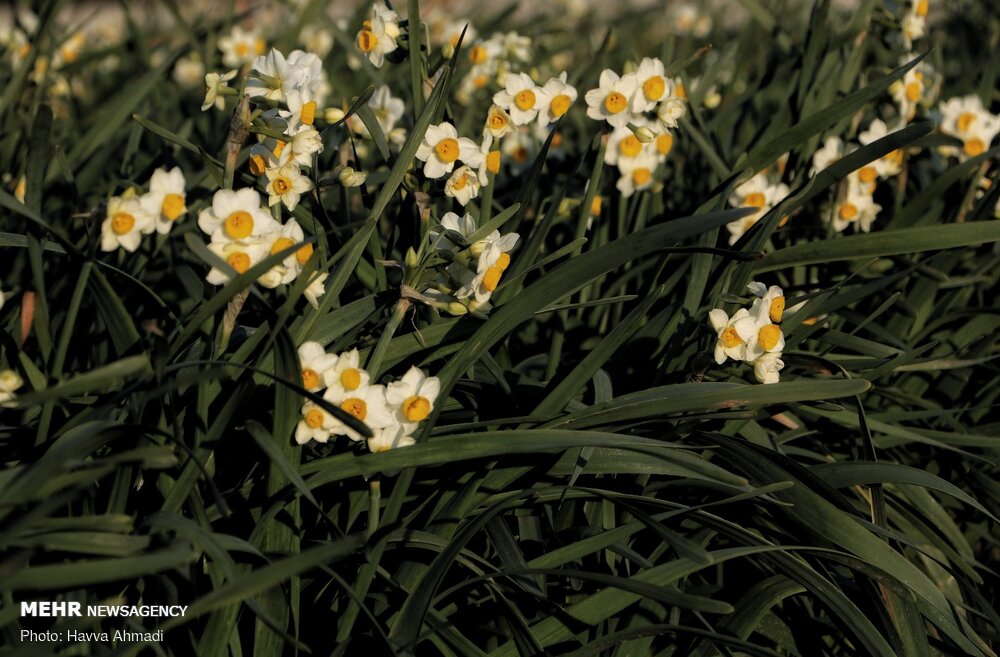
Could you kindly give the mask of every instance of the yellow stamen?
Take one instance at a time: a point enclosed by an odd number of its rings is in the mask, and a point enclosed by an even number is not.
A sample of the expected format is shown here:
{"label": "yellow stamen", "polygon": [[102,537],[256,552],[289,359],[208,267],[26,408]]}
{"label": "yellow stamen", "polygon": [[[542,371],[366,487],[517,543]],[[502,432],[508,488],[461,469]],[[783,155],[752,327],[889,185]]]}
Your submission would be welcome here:
{"label": "yellow stamen", "polygon": [[533,108],[536,101],[535,93],[531,90],[526,89],[521,91],[515,96],[514,101],[515,105],[520,109],[525,111]]}
{"label": "yellow stamen", "polygon": [[367,405],[365,401],[359,398],[347,398],[340,406],[341,409],[358,419],[364,421],[367,415]]}
{"label": "yellow stamen", "polygon": [[251,262],[249,255],[243,252],[234,252],[227,259],[227,264],[235,270],[239,275],[245,272],[250,268]]}
{"label": "yellow stamen", "polygon": [[660,76],[652,76],[645,81],[642,85],[643,93],[647,100],[652,101],[657,101],[663,96],[666,87],[664,78]]}
{"label": "yellow stamen", "polygon": [[286,176],[278,176],[272,180],[272,184],[275,191],[278,195],[283,195],[292,189],[292,183]]}
{"label": "yellow stamen", "polygon": [[315,409],[308,412],[305,419],[307,426],[314,429],[322,427],[324,420],[324,416],[322,411]]}
{"label": "yellow stamen", "polygon": [[320,385],[320,378],[318,374],[314,369],[306,368],[302,370],[303,387],[309,390],[317,389]]}
{"label": "yellow stamen", "polygon": [[625,96],[618,92],[610,92],[605,99],[604,104],[606,111],[610,114],[617,114],[625,110],[627,106],[627,100]]}
{"label": "yellow stamen", "polygon": [[350,368],[343,371],[340,378],[342,386],[347,390],[354,390],[360,387],[362,378],[359,370],[355,368]]}
{"label": "yellow stamen", "polygon": [[119,235],[123,235],[131,231],[135,224],[135,220],[134,216],[128,213],[121,212],[113,215],[111,222],[112,231]]}
{"label": "yellow stamen", "polygon": [[744,341],[740,338],[734,327],[728,327],[723,332],[721,336],[722,341],[725,348],[733,348],[743,344]]}
{"label": "yellow stamen", "polygon": [[407,420],[411,422],[418,422],[423,420],[429,415],[431,408],[431,403],[427,398],[415,395],[407,398],[403,403],[402,407],[403,413]]}
{"label": "yellow stamen", "polygon": [[553,98],[550,104],[550,111],[553,117],[558,118],[562,117],[568,110],[572,102],[569,96],[565,94],[559,94]]}
{"label": "yellow stamen", "polygon": [[161,212],[164,217],[171,221],[175,220],[186,211],[184,197],[178,194],[167,194],[164,198],[161,207]]}
{"label": "yellow stamen", "polygon": [[956,126],[959,131],[964,132],[968,131],[976,119],[976,114],[971,112],[964,112],[958,116],[956,120]]}
{"label": "yellow stamen", "polygon": [[460,148],[457,140],[453,138],[444,138],[435,145],[434,149],[439,159],[447,164],[453,162],[458,159],[460,152]]}
{"label": "yellow stamen", "polygon": [[230,238],[235,239],[242,239],[250,236],[254,228],[254,221],[251,215],[245,211],[240,210],[232,213],[228,216],[224,223],[225,231]]}

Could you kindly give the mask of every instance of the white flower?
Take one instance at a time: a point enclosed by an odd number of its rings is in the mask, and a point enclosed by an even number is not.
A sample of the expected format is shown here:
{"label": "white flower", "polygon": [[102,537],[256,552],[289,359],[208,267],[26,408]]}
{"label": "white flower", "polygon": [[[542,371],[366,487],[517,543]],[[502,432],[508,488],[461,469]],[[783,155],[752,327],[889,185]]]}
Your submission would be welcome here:
{"label": "white flower", "polygon": [[201,230],[210,236],[213,242],[246,240],[263,236],[277,231],[280,227],[267,210],[261,208],[259,194],[250,187],[237,190],[220,189],[214,194],[212,205],[199,213],[198,224]]}
{"label": "white flower", "polygon": [[960,139],[963,143],[961,149],[950,147],[942,147],[942,152],[949,155],[957,155],[963,160],[980,155],[985,152],[1000,129],[1000,119],[985,109],[978,95],[973,94],[962,97],[952,98],[942,104],[940,109],[942,116],[940,128],[943,133]]}
{"label": "white flower", "polygon": [[478,174],[468,166],[464,165],[454,171],[445,184],[445,195],[456,199],[463,207],[468,204],[470,200],[478,196],[480,189],[480,182]]}
{"label": "white flower", "polygon": [[809,173],[813,175],[827,168],[843,157],[844,153],[844,144],[843,140],[836,136],[830,136],[826,138],[823,146],[814,153],[812,160],[812,166]]}
{"label": "white flower", "polygon": [[301,410],[302,419],[297,423],[295,434],[296,443],[303,445],[311,439],[321,443],[327,443],[334,429],[340,424],[333,416],[316,403],[309,401],[304,404]]}
{"label": "white flower", "polygon": [[772,354],[780,354],[785,344],[783,333],[778,325],[770,322],[765,316],[762,324],[751,314],[750,316],[756,325],[756,330],[752,336],[747,342],[744,358],[747,362],[753,362],[765,353]]}
{"label": "white flower", "polygon": [[416,441],[412,436],[408,435],[405,428],[399,424],[392,424],[384,428],[373,429],[373,436],[367,440],[367,445],[370,452],[377,453],[388,451],[392,449],[414,445]]}
{"label": "white flower", "polygon": [[[404,116],[406,106],[404,100],[392,96],[389,85],[380,85],[375,91],[369,100],[368,105],[375,116],[384,134],[388,136],[395,128],[397,123]],[[361,120],[352,121],[352,126],[357,133],[370,138],[370,132]]]}
{"label": "white flower", "polygon": [[[268,254],[268,244],[263,238],[251,238],[246,240],[232,241],[224,239],[211,242],[208,246],[209,250],[226,262],[237,274],[242,274],[263,260]],[[222,285],[230,281],[232,277],[230,273],[216,267],[212,267],[206,276],[206,281],[213,285]]]}
{"label": "white flower", "polygon": [[[260,277],[259,282],[266,287],[273,288],[281,284],[288,284],[295,280],[304,266],[313,255],[314,249],[311,243],[307,243],[285,257],[282,261]],[[304,234],[300,225],[292,218],[278,232],[270,235],[270,245],[268,249],[268,255],[274,255],[282,252],[304,240]]]}
{"label": "white flower", "polygon": [[[384,62],[385,55],[394,51],[398,48],[395,37],[399,34],[398,24],[390,22],[388,24],[382,16],[376,16],[365,22],[363,29],[357,35],[356,42],[359,49],[376,68],[381,67]],[[373,6],[374,11],[379,9],[377,1]]]}
{"label": "white flower", "polygon": [[320,342],[308,341],[299,346],[298,351],[302,377],[302,386],[311,393],[322,389],[325,385],[326,373],[337,365],[338,355],[327,353]]}
{"label": "white flower", "polygon": [[273,47],[267,54],[257,57],[253,60],[251,73],[247,77],[245,88],[245,93],[252,97],[261,97],[275,101],[284,101],[288,93],[297,87],[304,73],[297,67],[290,66],[283,53]]}
{"label": "white flower", "polygon": [[457,131],[452,124],[445,122],[437,125],[432,125],[428,127],[421,143],[416,152],[416,157],[420,160],[425,162],[423,169],[424,175],[429,178],[439,178],[453,170],[457,161],[461,161],[474,167],[478,167],[481,161],[481,156],[478,145],[469,138],[459,138]]}
{"label": "white flower", "polygon": [[175,221],[187,212],[185,193],[185,179],[183,173],[179,167],[175,167],[169,171],[158,167],[150,177],[149,191],[140,198],[140,203],[144,210],[155,219],[155,231],[161,234],[169,233]]}
{"label": "white flower", "polygon": [[172,76],[173,80],[181,86],[195,88],[201,81],[205,79],[205,67],[197,51],[193,51],[176,61]]}
{"label": "white flower", "polygon": [[637,88],[631,97],[630,108],[633,113],[640,114],[654,109],[659,102],[671,94],[671,83],[665,76],[665,69],[662,61],[654,58],[643,58],[640,63],[635,73]]}
{"label": "white flower", "polygon": [[[867,166],[873,166],[878,178],[885,178],[898,175],[901,171],[904,154],[903,149],[896,149]],[[904,127],[900,125],[890,130],[882,120],[876,118],[869,125],[868,129],[859,133],[858,140],[863,145],[867,145]],[[862,167],[860,175],[862,182],[868,184],[872,182],[871,172]]]}
{"label": "white flower", "polygon": [[752,363],[756,379],[761,383],[766,384],[778,383],[779,379],[779,371],[784,367],[784,363],[781,359],[779,353],[764,353],[755,360]]}
{"label": "white flower", "polygon": [[396,421],[406,429],[406,433],[410,433],[415,429],[417,424],[429,416],[433,409],[437,398],[440,392],[440,380],[436,377],[429,377],[420,369],[416,367],[411,367],[400,380],[390,383],[386,387],[386,399],[395,417]]}
{"label": "white flower", "polygon": [[732,233],[728,244],[732,245],[764,215],[789,194],[789,188],[784,183],[770,184],[765,173],[761,172],[739,186],[729,198],[730,205],[737,207],[751,207],[758,208],[756,213],[727,224],[727,229]]}
{"label": "white flower", "polygon": [[106,217],[101,226],[101,249],[106,252],[113,251],[120,247],[130,252],[134,252],[139,247],[143,234],[151,233],[154,229],[154,218],[142,208],[138,198],[134,197],[114,196],[108,202]]}
{"label": "white flower", "polygon": [[615,129],[609,134],[604,156],[604,163],[620,167],[620,163],[640,157],[646,149],[631,129],[626,126],[622,126]]}
{"label": "white flower", "polygon": [[518,126],[526,125],[534,120],[538,115],[540,109],[548,105],[548,100],[545,96],[543,90],[525,73],[509,74],[505,81],[505,90],[496,93],[493,98],[493,102],[498,106],[508,111],[514,124]]}
{"label": "white flower", "polygon": [[467,240],[476,230],[476,224],[471,215],[467,214],[460,216],[453,212],[448,212],[441,218],[439,226],[432,227],[428,234],[432,245],[441,250],[452,250],[460,247],[452,242],[445,234],[443,230],[454,231]]}
{"label": "white flower", "polygon": [[358,171],[348,165],[339,170],[337,177],[339,182],[346,187],[358,187],[364,184],[367,178],[367,174],[362,171]]}
{"label": "white flower", "polygon": [[632,158],[622,158],[618,164],[621,175],[615,186],[621,192],[623,197],[628,198],[636,191],[640,191],[650,188],[653,183],[653,174],[658,162],[656,154],[648,151]]}
{"label": "white flower", "polygon": [[254,31],[248,31],[235,24],[229,35],[221,37],[218,42],[218,46],[223,54],[223,64],[228,67],[239,67],[252,61],[256,57],[263,54],[266,44],[263,39]]}
{"label": "white flower", "polygon": [[328,277],[327,273],[314,272],[310,278],[308,286],[303,293],[307,300],[314,309],[319,309],[320,303],[320,299],[325,293],[325,281]]}
{"label": "white flower", "polygon": [[484,133],[489,135],[495,139],[499,139],[511,133],[515,130],[511,117],[504,108],[494,104],[488,111]]}
{"label": "white flower", "polygon": [[323,151],[323,143],[321,135],[315,128],[309,125],[301,124],[294,132],[290,133],[290,137],[280,149],[280,153],[277,153],[280,165],[292,163],[301,168],[312,167],[313,155]]}
{"label": "white flower", "polygon": [[460,300],[473,297],[477,303],[482,304],[488,301],[498,286],[501,278],[511,262],[509,251],[513,249],[519,239],[519,234],[513,233],[501,236],[499,231],[494,231],[490,235],[470,246],[471,255],[478,256],[477,268],[474,272],[454,262],[447,270],[461,284],[453,295]]}
{"label": "white flower", "polygon": [[16,397],[15,392],[24,385],[23,378],[15,371],[10,369],[0,371],[0,405],[10,401]]}
{"label": "white flower", "polygon": [[281,167],[266,169],[265,174],[269,181],[266,187],[269,196],[268,205],[273,206],[281,202],[292,212],[298,204],[302,194],[315,188],[312,181],[302,174],[297,165],[292,162]]}
{"label": "white flower", "polygon": [[[901,115],[906,121],[913,120],[918,104],[924,99],[925,85],[925,76],[918,66],[907,71],[902,79],[894,82],[889,89],[890,93],[899,106]],[[910,56],[907,61],[912,60],[914,56]]]}
{"label": "white flower", "polygon": [[314,53],[322,58],[329,54],[332,48],[334,40],[333,34],[328,28],[314,24],[309,24],[302,28],[299,37],[300,41],[306,48],[310,52]]}
{"label": "white flower", "polygon": [[677,127],[679,120],[683,117],[686,112],[687,102],[687,94],[684,86],[679,78],[674,78],[671,82],[669,94],[662,100],[656,109],[657,113],[657,119],[663,129],[673,129]]}
{"label": "white flower", "polygon": [[842,232],[853,224],[862,232],[869,232],[872,224],[880,211],[882,207],[875,203],[865,185],[857,178],[855,173],[848,178],[848,184],[842,197],[826,214],[830,223],[837,232]]}
{"label": "white flower", "polygon": [[901,27],[902,31],[903,43],[907,50],[911,49],[913,41],[922,38],[926,32],[926,18],[914,12],[910,12],[904,16]]}
{"label": "white flower", "polygon": [[543,86],[541,90],[544,103],[538,113],[538,125],[543,126],[556,121],[566,114],[571,105],[577,100],[578,92],[574,87],[566,83],[567,74],[565,70],[556,78],[551,78]]}
{"label": "white flower", "polygon": [[606,120],[612,127],[622,127],[632,120],[632,114],[628,110],[629,100],[636,91],[638,85],[635,74],[630,74],[620,77],[614,72],[609,69],[605,69],[600,76],[598,88],[589,90],[584,96],[588,106],[587,116],[595,120]]}
{"label": "white flower", "polygon": [[[324,399],[338,406],[343,410],[368,426],[372,430],[386,428],[394,423],[393,414],[386,401],[386,388],[381,385],[366,385],[340,395],[332,388],[328,388],[324,395]],[[334,418],[332,432],[339,435],[346,435],[353,441],[361,441],[363,436],[336,418]]]}
{"label": "white flower", "polygon": [[758,322],[745,308],[741,308],[731,318],[723,309],[713,309],[709,314],[709,320],[712,327],[716,332],[717,340],[714,350],[714,357],[716,362],[721,365],[728,358],[739,361],[745,360],[748,342],[756,333],[758,329]]}
{"label": "white flower", "polygon": [[201,108],[204,112],[214,105],[219,110],[223,110],[225,106],[225,99],[221,91],[228,88],[228,82],[236,76],[237,70],[232,70],[224,74],[212,72],[205,75],[206,95]]}
{"label": "white flower", "polygon": [[352,394],[358,390],[369,385],[369,373],[360,367],[360,357],[357,348],[335,356],[334,364],[324,370],[324,384],[330,392],[332,399],[341,399]]}
{"label": "white flower", "polygon": [[757,297],[753,302],[750,312],[762,324],[768,321],[778,323],[782,321],[785,305],[785,299],[783,291],[779,286],[765,286],[762,282],[755,281],[747,284],[748,289]]}

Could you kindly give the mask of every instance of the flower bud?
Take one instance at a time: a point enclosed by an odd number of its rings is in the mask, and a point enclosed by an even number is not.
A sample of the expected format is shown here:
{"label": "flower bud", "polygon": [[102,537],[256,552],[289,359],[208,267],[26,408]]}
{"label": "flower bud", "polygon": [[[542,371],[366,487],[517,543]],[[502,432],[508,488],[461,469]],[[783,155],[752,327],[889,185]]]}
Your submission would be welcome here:
{"label": "flower bud", "polygon": [[338,179],[343,186],[348,187],[356,187],[361,186],[365,182],[367,175],[365,172],[360,172],[349,166],[344,166],[338,174]]}
{"label": "flower bud", "polygon": [[405,263],[407,267],[411,269],[416,268],[419,262],[417,254],[411,246],[407,251],[405,257]]}
{"label": "flower bud", "polygon": [[343,109],[334,107],[324,109],[323,114],[324,118],[327,123],[335,123],[343,119],[346,113]]}
{"label": "flower bud", "polygon": [[447,312],[455,316],[461,316],[466,314],[470,311],[465,305],[457,301],[455,301],[448,304]]}
{"label": "flower bud", "polygon": [[632,132],[641,143],[646,144],[652,142],[656,137],[656,133],[648,127],[642,126],[644,127],[632,127]]}

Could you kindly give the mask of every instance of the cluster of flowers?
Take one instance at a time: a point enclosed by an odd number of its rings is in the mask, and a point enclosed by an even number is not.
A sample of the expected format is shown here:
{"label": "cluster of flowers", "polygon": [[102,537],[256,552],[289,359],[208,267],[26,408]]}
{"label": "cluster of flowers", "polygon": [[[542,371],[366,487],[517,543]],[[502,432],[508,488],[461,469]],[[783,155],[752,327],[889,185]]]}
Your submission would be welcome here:
{"label": "cluster of flowers", "polygon": [[148,183],[149,191],[139,196],[134,188],[130,188],[121,195],[111,197],[107,203],[107,213],[101,227],[101,249],[107,253],[122,248],[132,253],[140,246],[143,236],[155,232],[162,235],[169,233],[174,225],[187,211],[186,203],[185,178],[180,168],[176,167],[168,171],[161,168],[155,169]]}
{"label": "cluster of flowers", "polygon": [[473,241],[477,228],[475,220],[468,214],[462,216],[449,212],[442,217],[440,224],[429,231],[430,245],[449,263],[422,293],[425,301],[436,308],[454,315],[473,313],[483,317],[492,308],[490,300],[511,262],[510,252],[517,244],[520,236],[516,233],[501,234],[497,229],[481,239]]}
{"label": "cluster of flowers", "polygon": [[[369,427],[374,435],[367,440],[369,451],[378,452],[414,444],[413,435],[421,421],[428,417],[434,408],[440,389],[439,378],[429,377],[417,367],[411,367],[402,378],[384,385],[372,384],[368,372],[360,367],[358,349],[337,354],[327,353],[319,342],[306,342],[298,348],[302,377],[302,385],[308,391],[321,394],[325,401],[341,409]],[[322,443],[328,442],[331,436],[344,435],[356,442],[362,440],[361,435],[318,404],[307,400],[301,410],[302,417],[296,428],[295,439],[301,445],[313,440]]]}
{"label": "cluster of flowers", "polygon": [[382,66],[387,55],[397,50],[398,46],[397,39],[401,36],[400,19],[395,11],[377,1],[372,3],[371,10],[356,38],[358,49],[366,56],[373,66],[378,67]]}
{"label": "cluster of flowers", "polygon": [[[730,234],[729,244],[733,245],[768,212],[790,193],[789,187],[780,181],[783,170],[783,160],[779,160],[779,166],[758,173],[748,180],[735,188],[729,199],[730,206],[738,207],[757,208],[754,213],[726,225]],[[784,218],[782,223],[788,219]]]}
{"label": "cluster of flowers", "polygon": [[749,308],[740,308],[731,318],[723,309],[713,309],[709,314],[709,321],[717,336],[714,352],[715,363],[722,365],[728,359],[745,362],[752,365],[756,379],[765,384],[778,382],[780,370],[785,366],[781,356],[786,341],[779,325],[785,313],[785,298],[782,289],[777,286],[767,287],[764,283],[755,281],[748,284],[748,288],[755,298]]}
{"label": "cluster of flowers", "polygon": [[620,75],[607,68],[600,75],[598,88],[589,90],[585,95],[588,118],[605,121],[613,128],[605,152],[605,162],[618,168],[620,175],[615,187],[626,197],[654,186],[654,170],[665,160],[673,145],[672,131],[686,112],[688,94],[679,78],[667,78],[662,60],[644,57],[634,71]]}
{"label": "cluster of flowers", "polygon": [[984,106],[979,95],[972,94],[967,96],[950,98],[942,103],[940,107],[941,119],[940,128],[942,132],[961,141],[961,146],[942,146],[939,151],[948,156],[956,156],[963,161],[983,154],[1000,131],[1000,116],[989,112]]}
{"label": "cluster of flowers", "polygon": [[[212,204],[199,212],[198,225],[210,238],[209,249],[223,260],[238,274],[242,274],[270,255],[278,254],[303,241],[304,231],[293,217],[283,224],[274,219],[267,207],[263,207],[258,192],[248,187],[237,190],[220,189],[214,194]],[[315,252],[311,244],[305,244],[259,277],[257,282],[268,288],[289,284],[299,276]],[[328,275],[314,272],[304,293],[310,304],[317,308],[324,291],[324,282]],[[212,285],[221,285],[230,280],[230,274],[213,266],[206,278]]]}
{"label": "cluster of flowers", "polygon": [[[57,116],[66,116],[69,110],[65,100],[72,95],[82,96],[86,87],[82,79],[75,77],[68,72],[67,67],[76,61],[88,42],[87,34],[82,31],[74,31],[55,44],[50,53],[43,49],[37,52],[31,69],[28,73],[28,80],[40,87],[44,87],[47,99],[52,105]],[[39,20],[36,14],[24,7],[19,7],[15,13],[18,21],[12,21],[0,30],[0,48],[5,52],[13,70],[19,69],[33,53],[32,35],[37,29]]]}

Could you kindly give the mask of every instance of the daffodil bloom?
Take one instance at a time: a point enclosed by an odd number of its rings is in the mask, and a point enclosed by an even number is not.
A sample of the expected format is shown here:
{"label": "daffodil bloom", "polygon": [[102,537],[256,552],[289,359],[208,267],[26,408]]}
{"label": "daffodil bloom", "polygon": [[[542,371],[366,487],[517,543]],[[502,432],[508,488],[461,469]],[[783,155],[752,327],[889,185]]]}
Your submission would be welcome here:
{"label": "daffodil bloom", "polygon": [[753,362],[766,353],[780,355],[785,343],[783,334],[779,326],[771,322],[765,318],[765,322],[758,322],[758,318],[751,313],[750,317],[756,323],[756,329],[751,337],[747,339],[744,359],[748,362]]}
{"label": "daffodil bloom", "polygon": [[765,384],[771,384],[779,382],[779,372],[784,367],[784,363],[781,359],[779,353],[764,353],[757,358],[752,362],[754,374],[758,382]]}
{"label": "daffodil bloom", "polygon": [[671,81],[669,94],[662,100],[656,108],[657,120],[664,129],[675,129],[678,125],[679,120],[685,115],[687,107],[687,94],[683,84],[679,78],[675,78]]}
{"label": "daffodil bloom", "polygon": [[15,392],[24,385],[24,380],[17,372],[11,369],[8,369],[0,371],[0,405],[17,398]]}
{"label": "daffodil bloom", "polygon": [[480,189],[480,180],[477,172],[465,164],[454,171],[445,184],[445,195],[449,197],[454,198],[464,207],[474,198],[478,196]]}
{"label": "daffodil bloom", "polygon": [[[267,288],[274,288],[282,284],[288,284],[295,280],[314,252],[312,244],[307,243],[286,257],[257,280]],[[304,240],[304,234],[301,227],[295,219],[289,219],[279,232],[268,235],[269,241],[268,255],[274,255],[282,252]]]}
{"label": "daffodil bloom", "polygon": [[[900,108],[900,113],[906,121],[912,120],[920,103],[925,98],[925,74],[918,66],[907,71],[902,79],[895,82],[889,88],[890,93]],[[908,60],[912,59],[911,55]]]}
{"label": "daffodil bloom", "polygon": [[619,170],[621,174],[616,184],[616,188],[620,191],[623,197],[628,198],[635,192],[648,189],[654,184],[653,173],[657,166],[658,162],[656,155],[649,150],[636,157],[619,160]]}
{"label": "daffodil bloom", "polygon": [[770,184],[765,173],[761,172],[738,187],[729,199],[730,205],[737,207],[749,207],[758,208],[756,213],[727,224],[727,228],[731,234],[729,244],[733,244],[765,214],[775,205],[789,194],[789,188],[783,183]]}
{"label": "daffodil bloom", "polygon": [[142,235],[150,233],[154,230],[154,219],[152,215],[145,211],[136,197],[114,196],[108,202],[106,217],[101,226],[101,249],[106,252],[122,248],[130,252],[137,250],[141,242]]}
{"label": "daffodil bloom", "polygon": [[421,143],[416,152],[416,157],[425,163],[423,170],[425,176],[432,179],[439,178],[450,172],[455,168],[456,162],[461,161],[473,167],[478,167],[481,161],[481,155],[478,147],[471,139],[458,137],[457,129],[451,124],[446,122],[436,125],[432,125],[428,127]]}
{"label": "daffodil bloom", "polygon": [[942,104],[940,109],[942,116],[940,128],[943,133],[957,138],[962,141],[961,147],[942,147],[941,151],[947,155],[957,155],[963,160],[980,155],[988,150],[993,139],[1000,130],[1000,118],[985,109],[979,95],[972,94],[962,97],[952,98]]}
{"label": "daffodil bloom", "polygon": [[211,236],[212,242],[243,241],[261,237],[279,231],[279,224],[275,221],[267,210],[262,208],[259,194],[251,188],[243,188],[238,190],[221,189],[214,194],[211,206],[202,210],[199,214],[198,223],[200,230]]}
{"label": "daffodil bloom", "polygon": [[303,405],[301,411],[301,418],[296,427],[295,438],[297,444],[302,445],[311,440],[321,443],[327,443],[334,431],[340,424],[334,417],[320,406],[310,401]]}
{"label": "daffodil bloom", "polygon": [[858,178],[858,171],[848,177],[848,183],[840,198],[826,213],[828,220],[837,232],[842,232],[854,224],[859,232],[869,232],[874,221],[882,207],[875,203],[868,189]]}
{"label": "daffodil bloom", "polygon": [[178,85],[188,88],[196,88],[205,78],[205,66],[200,56],[197,51],[193,51],[177,60],[172,73],[172,78]]}
{"label": "daffodil bloom", "polygon": [[479,149],[481,161],[477,172],[480,186],[488,185],[490,172],[495,175],[499,173],[500,169],[502,156],[500,150],[493,150],[493,138],[489,131],[484,130],[484,137]]}
{"label": "daffodil bloom", "polygon": [[505,82],[505,89],[495,94],[493,98],[493,103],[509,112],[513,124],[519,126],[527,125],[536,119],[540,110],[549,104],[542,88],[540,88],[527,73],[509,74]]}
{"label": "daffodil bloom", "polygon": [[578,93],[574,87],[566,83],[567,77],[567,72],[563,70],[557,78],[551,78],[541,87],[542,95],[545,101],[538,114],[538,126],[545,126],[562,118],[577,99]]}
{"label": "daffodil bloom", "polygon": [[320,342],[308,341],[298,347],[298,355],[301,369],[302,387],[311,392],[315,392],[325,388],[325,375],[337,365],[338,355],[327,353]]}
{"label": "daffodil bloom", "polygon": [[914,11],[910,11],[903,17],[901,25],[901,30],[904,47],[908,50],[912,48],[913,42],[923,37],[926,33],[926,17]]}
{"label": "daffodil bloom", "polygon": [[223,74],[213,72],[205,75],[206,95],[201,108],[204,112],[214,105],[219,110],[223,110],[225,106],[224,90],[228,90],[228,82],[236,76],[237,70],[232,70]]}
{"label": "daffodil bloom", "polygon": [[[901,172],[904,155],[903,149],[896,149],[865,167],[873,167],[878,178],[887,178],[897,175]],[[876,118],[869,125],[868,129],[859,133],[858,140],[863,145],[867,145],[890,134],[904,127],[900,124],[890,130],[884,121]],[[868,183],[872,182],[870,170],[866,171],[864,166],[860,171],[861,181]]]}
{"label": "daffodil bloom", "polygon": [[277,154],[279,163],[283,165],[293,163],[300,168],[311,167],[314,154],[322,152],[323,148],[323,142],[320,133],[310,125],[301,125],[288,135],[288,139]]}
{"label": "daffodil bloom", "polygon": [[761,282],[755,281],[747,284],[747,287],[756,298],[753,302],[750,312],[762,325],[766,322],[780,323],[783,318],[785,306],[785,299],[783,291],[779,286],[772,286],[768,287]]}
{"label": "daffodil bloom", "polygon": [[843,157],[845,148],[843,140],[836,136],[828,136],[824,142],[823,146],[813,154],[811,170],[809,175],[813,175],[829,167]]}
{"label": "daffodil bloom", "polygon": [[709,320],[712,327],[716,332],[717,340],[714,350],[714,356],[716,363],[721,365],[728,358],[739,361],[745,360],[748,342],[755,336],[759,327],[757,320],[745,308],[741,308],[731,318],[723,309],[713,309],[709,314]]}
{"label": "daffodil bloom", "polygon": [[515,130],[511,117],[505,109],[499,105],[493,104],[488,111],[485,129],[493,138],[499,139]]}
{"label": "daffodil bloom", "polygon": [[235,24],[229,34],[220,38],[218,42],[218,47],[223,54],[222,59],[224,65],[228,67],[238,67],[251,62],[258,56],[263,55],[267,43],[254,31],[248,31]]}
{"label": "daffodil bloom", "polygon": [[[362,29],[356,37],[356,44],[359,50],[368,58],[372,65],[378,68],[383,66],[385,55],[395,51],[398,46],[395,38],[399,36],[398,24],[391,21],[387,22],[382,16],[375,16],[366,21]],[[372,8],[378,11],[378,2]]]}
{"label": "daffodil bloom", "polygon": [[428,234],[431,244],[438,249],[447,251],[465,247],[452,242],[445,231],[452,231],[466,240],[476,232],[476,222],[469,213],[461,216],[453,212],[449,212],[441,217],[439,225],[432,227]]}
{"label": "daffodil bloom", "polygon": [[609,135],[604,157],[605,164],[621,167],[621,163],[638,158],[648,150],[628,126],[624,126],[613,129]]}
{"label": "daffodil bloom", "polygon": [[[385,428],[394,424],[394,415],[386,401],[386,390],[384,385],[367,385],[339,394],[336,389],[328,387],[324,395],[324,399],[335,405],[358,420],[364,423],[372,430]],[[359,433],[334,417],[332,433],[339,435],[345,435],[353,441],[359,441],[363,439]]]}
{"label": "daffodil bloom", "polygon": [[151,176],[148,192],[140,197],[140,204],[145,212],[154,217],[156,233],[163,234],[169,233],[176,221],[187,212],[184,174],[178,166],[168,171],[161,168],[156,169]]}
{"label": "daffodil bloom", "polygon": [[367,174],[362,171],[356,171],[353,167],[345,166],[338,171],[337,176],[339,182],[346,187],[358,187],[364,184],[367,178]]}
{"label": "daffodil bloom", "polygon": [[309,283],[303,293],[310,305],[315,309],[319,309],[321,297],[325,294],[325,282],[328,277],[328,273],[313,272],[309,280]]}
{"label": "daffodil bloom", "polygon": [[635,74],[627,74],[621,77],[609,69],[605,69],[600,76],[598,88],[589,90],[584,96],[588,106],[587,116],[595,120],[605,120],[613,127],[621,127],[632,121],[633,116],[629,109],[629,100],[635,92],[638,86]]}
{"label": "daffodil bloom", "polygon": [[246,81],[245,92],[249,97],[260,97],[275,101],[285,101],[288,93],[297,88],[305,73],[301,68],[290,65],[283,53],[273,47],[267,54],[253,59],[252,70]]}
{"label": "daffodil bloom", "polygon": [[378,453],[388,451],[392,449],[414,445],[416,441],[412,436],[408,435],[406,430],[401,424],[392,424],[384,428],[373,429],[373,435],[367,441],[368,450],[374,453]]}
{"label": "daffodil bloom", "polygon": [[[375,116],[383,133],[387,136],[394,130],[398,121],[403,117],[406,107],[405,103],[402,99],[392,96],[391,91],[388,85],[380,85],[373,93],[367,104]],[[372,138],[363,121],[357,120],[350,123],[352,128],[356,133],[368,138]]]}
{"label": "daffodil bloom", "polygon": [[440,391],[440,380],[436,377],[428,377],[420,368],[411,367],[402,378],[386,385],[386,399],[395,416],[395,420],[406,429],[408,433],[412,432],[418,423],[427,418],[433,410]]}
{"label": "daffodil bloom", "polygon": [[671,93],[671,82],[665,75],[664,63],[660,59],[646,57],[642,59],[635,73],[637,87],[630,100],[630,108],[633,113],[640,114],[654,109],[660,101],[668,97]]}
{"label": "daffodil bloom", "polygon": [[[237,241],[233,241],[226,239],[209,242],[208,249],[228,264],[230,268],[238,274],[242,274],[263,260],[268,254],[268,240],[259,236]],[[206,276],[206,281],[213,285],[223,285],[231,280],[232,274],[217,267],[212,267]]]}
{"label": "daffodil bloom", "polygon": [[460,286],[454,293],[459,300],[473,297],[478,304],[486,303],[498,286],[511,261],[509,253],[517,244],[520,236],[516,233],[511,233],[501,236],[499,231],[493,231],[490,235],[472,245],[469,252],[478,257],[476,272],[471,272],[455,263],[447,270],[460,282]]}
{"label": "daffodil bloom", "polygon": [[267,169],[265,174],[269,182],[265,188],[269,195],[268,203],[270,207],[282,202],[292,212],[298,204],[302,194],[313,189],[314,185],[310,179],[303,175],[296,164],[290,163],[279,167]]}
{"label": "daffodil bloom", "polygon": [[349,395],[369,385],[369,373],[360,367],[360,357],[357,348],[336,355],[334,364],[326,369],[323,374],[325,387],[331,392],[332,398],[339,399]]}

